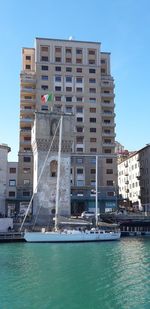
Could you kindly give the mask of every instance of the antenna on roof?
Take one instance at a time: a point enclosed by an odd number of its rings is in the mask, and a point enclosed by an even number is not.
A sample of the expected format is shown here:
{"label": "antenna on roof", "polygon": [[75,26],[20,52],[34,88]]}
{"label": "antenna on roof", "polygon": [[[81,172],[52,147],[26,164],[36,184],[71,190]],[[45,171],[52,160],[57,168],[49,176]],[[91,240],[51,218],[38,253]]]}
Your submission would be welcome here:
{"label": "antenna on roof", "polygon": [[73,40],[74,39],[73,36],[69,36],[69,40]]}

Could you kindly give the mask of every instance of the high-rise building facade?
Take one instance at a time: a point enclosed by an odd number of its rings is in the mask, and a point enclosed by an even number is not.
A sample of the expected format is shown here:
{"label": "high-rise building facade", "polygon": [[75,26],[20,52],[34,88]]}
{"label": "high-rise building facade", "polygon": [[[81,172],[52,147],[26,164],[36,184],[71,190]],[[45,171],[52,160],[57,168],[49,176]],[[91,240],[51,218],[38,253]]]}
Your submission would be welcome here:
{"label": "high-rise building facade", "polygon": [[[20,202],[27,202],[31,199],[33,187],[33,156],[31,146],[31,131],[33,123],[35,111],[41,111],[47,113],[51,111],[61,111],[67,113],[72,113],[75,115],[74,138],[71,157],[71,187],[72,213],[77,214],[81,213],[84,209],[92,209],[95,204],[95,194],[94,194],[96,179],[96,155],[98,155],[98,193],[99,205],[103,209],[111,209],[116,206],[117,178],[117,168],[115,152],[115,129],[114,96],[114,81],[110,71],[110,53],[105,52],[101,52],[101,44],[97,42],[89,42],[81,41],[40,38],[36,38],[35,44],[35,48],[22,48],[22,68],[20,76],[20,137],[18,171],[18,192],[17,197]],[[46,94],[51,94],[52,102],[42,103],[41,97]]]}

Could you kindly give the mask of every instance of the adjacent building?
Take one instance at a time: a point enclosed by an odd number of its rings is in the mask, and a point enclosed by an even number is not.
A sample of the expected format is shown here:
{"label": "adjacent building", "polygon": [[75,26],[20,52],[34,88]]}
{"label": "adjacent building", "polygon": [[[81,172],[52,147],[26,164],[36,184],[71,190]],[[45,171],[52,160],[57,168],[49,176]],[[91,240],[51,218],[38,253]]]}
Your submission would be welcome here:
{"label": "adjacent building", "polygon": [[146,145],[145,147],[139,150],[128,156],[128,158],[119,164],[118,165],[118,180],[119,192],[123,199],[127,201],[131,202],[132,207],[137,209],[146,211],[150,211],[150,145]]}
{"label": "adjacent building", "polygon": [[[71,214],[79,214],[86,209],[94,209],[95,205],[96,163],[96,155],[99,155],[98,164],[98,188],[99,206],[103,211],[116,207],[117,177],[117,166],[115,152],[115,144],[114,81],[111,75],[110,53],[101,51],[101,44],[98,42],[91,42],[42,38],[36,38],[34,48],[22,48],[22,68],[20,76],[20,135],[19,150],[17,199],[22,203],[29,204],[33,191],[33,151],[31,145],[31,130],[35,117],[35,112],[41,112],[45,113],[56,112],[72,113],[75,119],[74,128],[74,139],[71,150],[71,167],[70,171],[71,179]],[[40,98],[48,93],[51,98],[51,102],[45,102]]]}
{"label": "adjacent building", "polygon": [[8,159],[8,154],[11,150],[9,146],[6,144],[0,144],[0,216],[5,216],[6,214],[5,204],[6,198],[6,193],[7,181],[7,177]]}
{"label": "adjacent building", "polygon": [[[6,212],[8,217],[14,217],[17,212],[19,209],[19,208],[17,200],[17,185],[18,167],[18,162],[8,162],[7,169],[7,174],[6,191]],[[21,208],[21,205],[20,206]]]}

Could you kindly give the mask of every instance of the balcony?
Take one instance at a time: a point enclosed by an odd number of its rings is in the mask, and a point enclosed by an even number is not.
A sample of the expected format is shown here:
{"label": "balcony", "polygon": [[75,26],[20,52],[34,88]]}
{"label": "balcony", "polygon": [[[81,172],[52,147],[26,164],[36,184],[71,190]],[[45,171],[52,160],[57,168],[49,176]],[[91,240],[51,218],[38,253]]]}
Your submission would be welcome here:
{"label": "balcony", "polygon": [[101,83],[101,87],[106,88],[111,87],[109,88],[114,88],[114,82],[112,81],[102,80]]}
{"label": "balcony", "polygon": [[114,143],[110,143],[102,142],[102,146],[105,147],[115,147],[115,141]]}
{"label": "balcony", "polygon": [[109,93],[101,92],[101,97],[106,98],[111,98],[111,99],[115,97],[114,93],[112,92]]}
{"label": "balcony", "polygon": [[115,137],[117,135],[113,132],[107,133],[103,132],[102,133],[102,137]]}
{"label": "balcony", "polygon": [[21,103],[26,103],[24,104],[31,103],[29,104],[36,103],[36,99],[35,98],[29,99],[22,98],[20,99]]}
{"label": "balcony", "polygon": [[113,107],[114,109],[115,105],[114,102],[109,102],[111,103],[107,102],[101,102],[101,106],[104,107]]}
{"label": "balcony", "polygon": [[115,127],[116,125],[116,124],[112,122],[111,124],[110,122],[108,123],[102,122],[102,126],[105,127]]}
{"label": "balcony", "polygon": [[31,74],[27,74],[23,72],[20,74],[20,77],[21,83],[26,83],[35,84],[36,82],[36,75],[34,74],[29,73]]}
{"label": "balcony", "polygon": [[27,118],[23,117],[25,118],[20,117],[20,122],[22,123],[23,122],[28,123],[32,123],[33,121],[33,119],[31,118]]}
{"label": "balcony", "polygon": [[101,115],[104,117],[110,117],[108,118],[113,117],[111,118],[115,117],[115,113],[110,111],[111,112],[103,112],[103,110]]}
{"label": "balcony", "polygon": [[24,93],[31,93],[35,94],[36,90],[36,88],[28,87],[21,87],[21,92]]}

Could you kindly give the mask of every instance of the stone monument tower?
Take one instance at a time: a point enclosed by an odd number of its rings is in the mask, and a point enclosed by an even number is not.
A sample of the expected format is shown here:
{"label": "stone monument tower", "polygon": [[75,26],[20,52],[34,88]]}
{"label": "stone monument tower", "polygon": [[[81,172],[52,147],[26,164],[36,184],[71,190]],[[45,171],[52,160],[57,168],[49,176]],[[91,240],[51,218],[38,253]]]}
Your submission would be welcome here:
{"label": "stone monument tower", "polygon": [[[36,218],[38,224],[48,224],[48,220],[51,219],[55,212],[56,201],[57,179],[58,158],[59,138],[59,127],[61,114],[56,113],[35,112],[35,118],[34,125],[32,131],[32,143],[34,163],[33,164],[33,190],[34,194],[33,203],[33,217]],[[58,214],[61,216],[70,216],[71,209],[70,196],[70,157],[73,140],[73,126],[74,116],[67,114],[63,115],[62,131],[61,152],[60,167],[59,196],[59,203]]]}

